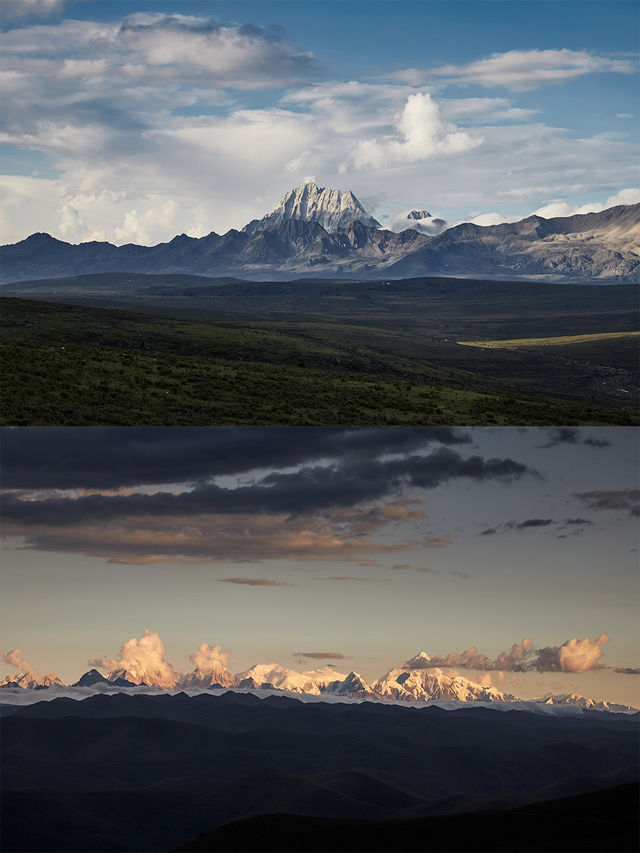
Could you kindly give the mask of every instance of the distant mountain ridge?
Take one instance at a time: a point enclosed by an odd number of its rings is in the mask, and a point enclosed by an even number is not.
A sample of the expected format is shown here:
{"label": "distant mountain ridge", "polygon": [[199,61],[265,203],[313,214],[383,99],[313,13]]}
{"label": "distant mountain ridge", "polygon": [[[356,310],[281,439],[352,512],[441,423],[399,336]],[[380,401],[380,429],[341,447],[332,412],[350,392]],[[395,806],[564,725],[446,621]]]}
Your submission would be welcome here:
{"label": "distant mountain ridge", "polygon": [[[523,700],[513,694],[501,692],[491,685],[483,685],[456,673],[447,675],[441,668],[431,666],[428,653],[421,651],[407,661],[392,669],[371,684],[362,675],[354,671],[344,674],[327,665],[319,669],[301,672],[274,663],[258,664],[235,675],[218,661],[204,670],[197,668],[189,674],[174,673],[170,678],[166,671],[147,670],[141,665],[114,671],[105,678],[95,669],[88,670],[72,687],[154,687],[169,691],[177,690],[240,689],[255,691],[280,691],[287,694],[342,697],[361,700],[384,700],[402,703],[441,701],[465,704],[506,704],[528,702],[618,713],[630,713],[636,710],[630,706],[586,698],[576,694],[548,694],[536,700]],[[37,689],[65,686],[57,675],[51,674],[37,681],[26,676],[6,677],[0,686]]]}
{"label": "distant mountain ridge", "polygon": [[[376,220],[369,216],[354,195],[312,185],[290,191],[272,213],[237,230],[195,238],[183,234],[157,246],[116,245],[95,241],[73,245],[39,232],[18,243],[0,247],[0,283],[107,272],[132,273],[195,274],[215,277],[234,276],[258,280],[282,280],[308,275],[315,277],[402,278],[438,275],[503,279],[545,279],[553,281],[610,282],[640,282],[640,204],[613,207],[601,212],[548,219],[534,215],[514,223],[486,226],[463,223],[433,236],[410,227],[398,233],[380,228]],[[411,212],[418,217],[429,212],[421,210]]]}

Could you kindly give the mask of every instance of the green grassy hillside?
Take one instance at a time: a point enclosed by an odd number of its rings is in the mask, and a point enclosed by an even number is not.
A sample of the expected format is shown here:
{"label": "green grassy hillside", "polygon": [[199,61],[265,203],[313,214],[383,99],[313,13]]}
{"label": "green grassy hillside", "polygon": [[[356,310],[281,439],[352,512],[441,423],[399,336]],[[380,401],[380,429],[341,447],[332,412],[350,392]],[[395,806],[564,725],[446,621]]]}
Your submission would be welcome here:
{"label": "green grassy hillside", "polygon": [[531,394],[537,380],[528,381],[517,354],[496,352],[490,371],[479,350],[477,359],[467,358],[472,349],[403,332],[386,332],[364,326],[273,320],[200,322],[121,311],[5,298],[2,302],[2,346],[3,376],[0,405],[2,423],[15,425],[254,424],[354,424],[628,424],[638,422],[633,410],[599,405],[588,400],[571,400]]}

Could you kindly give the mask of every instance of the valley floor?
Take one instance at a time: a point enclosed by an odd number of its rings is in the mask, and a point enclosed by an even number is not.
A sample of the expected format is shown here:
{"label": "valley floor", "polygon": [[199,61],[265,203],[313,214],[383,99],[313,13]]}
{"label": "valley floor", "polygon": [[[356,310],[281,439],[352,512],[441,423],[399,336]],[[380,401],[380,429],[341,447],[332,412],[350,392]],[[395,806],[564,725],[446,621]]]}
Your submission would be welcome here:
{"label": "valley floor", "polygon": [[[50,293],[51,281],[26,290],[30,299],[7,297],[2,299],[2,423],[12,425],[252,425],[438,425],[585,425],[638,423],[638,372],[635,298],[638,289],[630,286],[541,291],[547,285],[489,285],[480,295],[479,286],[451,281],[419,287],[415,282],[350,284],[301,283],[200,285],[181,294],[177,284],[158,285],[156,276],[138,276],[139,288],[114,300],[136,310],[113,309],[114,296],[96,286],[82,293],[57,285],[64,295]],[[527,345],[509,349],[470,347],[455,343],[472,332],[512,341],[515,332]],[[583,342],[534,343],[541,333],[575,332],[578,324],[585,335]],[[33,300],[43,289],[47,299],[61,299],[75,304]],[[149,299],[149,280],[161,291]],[[505,313],[505,292],[515,305]],[[377,285],[378,306],[370,303]],[[551,292],[556,302],[543,302]]]}

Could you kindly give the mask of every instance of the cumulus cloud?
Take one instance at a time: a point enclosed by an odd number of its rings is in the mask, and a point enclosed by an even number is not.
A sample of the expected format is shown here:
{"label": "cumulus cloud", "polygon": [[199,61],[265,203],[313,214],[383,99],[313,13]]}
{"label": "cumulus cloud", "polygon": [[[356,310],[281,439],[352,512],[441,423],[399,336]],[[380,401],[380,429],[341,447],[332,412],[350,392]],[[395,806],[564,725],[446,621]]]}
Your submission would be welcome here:
{"label": "cumulus cloud", "polygon": [[415,163],[435,157],[459,154],[481,145],[483,140],[479,137],[473,138],[466,132],[458,130],[455,125],[446,121],[442,118],[438,104],[434,101],[429,93],[416,93],[408,97],[405,105],[396,122],[396,131],[400,138],[392,137],[362,140],[357,144],[349,162],[357,170],[388,168],[395,165]]}
{"label": "cumulus cloud", "polygon": [[229,664],[231,653],[225,650],[219,645],[209,645],[204,641],[193,654],[189,656],[189,660],[193,663],[196,669],[204,673],[215,671],[221,666],[226,668]]}
{"label": "cumulus cloud", "polygon": [[567,641],[559,647],[547,647],[537,650],[538,657],[534,667],[539,671],[558,671],[576,673],[581,673],[589,670],[603,668],[598,662],[603,654],[602,645],[608,642],[609,638],[605,632],[593,640],[586,638],[580,640],[573,638]]}
{"label": "cumulus cloud", "polygon": [[22,672],[27,674],[35,678],[40,678],[40,673],[35,669],[29,663],[23,656],[22,650],[15,648],[0,656],[0,660],[6,663]]}
{"label": "cumulus cloud", "polygon": [[599,662],[603,654],[602,647],[610,639],[605,632],[593,640],[586,638],[579,640],[575,638],[568,640],[560,646],[535,648],[532,638],[523,638],[520,642],[513,645],[509,651],[502,651],[493,659],[479,652],[475,646],[460,653],[452,652],[445,656],[436,656],[420,663],[421,668],[440,667],[453,667],[471,670],[525,672],[531,671],[580,673],[603,667]]}
{"label": "cumulus cloud", "polygon": [[172,665],[165,660],[166,649],[158,634],[145,628],[143,637],[138,639],[133,637],[122,644],[118,657],[114,659],[105,656],[88,661],[89,665],[101,668],[115,677],[121,676],[137,684],[144,683],[150,686],[156,686],[170,688],[174,686],[178,680],[178,676]]}
{"label": "cumulus cloud", "polygon": [[490,57],[461,65],[447,65],[429,69],[410,68],[394,73],[394,77],[416,85],[433,79],[460,84],[472,84],[488,87],[505,87],[515,91],[526,91],[549,85],[565,83],[590,73],[599,72],[634,74],[637,70],[635,63],[630,60],[596,54],[585,50],[577,51],[567,49],[529,50],[514,50],[502,53],[494,53]]}

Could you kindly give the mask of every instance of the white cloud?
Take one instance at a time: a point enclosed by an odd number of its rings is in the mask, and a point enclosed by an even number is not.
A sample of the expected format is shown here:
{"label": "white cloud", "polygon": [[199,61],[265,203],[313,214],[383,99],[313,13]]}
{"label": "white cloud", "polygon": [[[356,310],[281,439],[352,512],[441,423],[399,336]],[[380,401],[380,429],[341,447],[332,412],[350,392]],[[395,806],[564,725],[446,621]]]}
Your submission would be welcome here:
{"label": "white cloud", "polygon": [[525,91],[547,85],[567,82],[589,73],[602,72],[629,74],[637,73],[637,67],[631,60],[609,57],[588,52],[565,49],[515,50],[494,54],[488,58],[461,65],[448,65],[427,69],[408,68],[391,76],[417,86],[433,79],[462,84],[474,84],[486,87],[506,87],[516,91]]}
{"label": "white cloud", "polygon": [[562,217],[593,212],[599,212],[608,208],[620,205],[629,205],[640,203],[640,188],[626,188],[609,197],[603,202],[592,202],[576,206],[561,200],[553,200],[534,211],[534,214],[546,218]]}
{"label": "white cloud", "polygon": [[417,93],[409,96],[396,124],[396,128],[402,138],[387,137],[380,140],[376,139],[364,140],[357,143],[350,162],[356,170],[387,168],[399,164],[409,164],[429,159],[436,156],[455,155],[469,150],[482,144],[482,138],[473,138],[464,131],[459,131],[455,126],[443,120],[438,105],[428,93]]}
{"label": "white cloud", "polygon": [[29,664],[24,658],[21,649],[13,649],[4,654],[0,654],[0,660],[23,672],[35,678],[40,678],[40,673]]}
{"label": "white cloud", "polygon": [[8,20],[17,19],[22,19],[32,17],[42,17],[61,13],[67,1],[68,0],[1,0],[0,5],[0,15]]}
{"label": "white cloud", "polygon": [[558,658],[560,670],[564,672],[581,673],[598,667],[598,662],[603,654],[602,645],[608,642],[609,638],[605,632],[593,640],[586,638],[580,640],[574,638],[564,643],[558,651]]}
{"label": "white cloud", "polygon": [[189,656],[189,659],[200,672],[204,673],[216,671],[220,665],[228,668],[230,657],[230,652],[222,649],[221,645],[210,645],[206,643],[202,643],[196,652]]}
{"label": "white cloud", "polygon": [[[610,133],[580,138],[566,130],[546,126],[506,98],[439,98],[406,82],[323,81],[293,88],[295,81],[316,72],[311,54],[289,43],[275,30],[215,24],[205,18],[141,13],[122,22],[61,21],[55,26],[43,24],[7,30],[3,35],[5,62],[2,87],[7,93],[1,140],[23,151],[19,166],[32,156],[31,173],[0,178],[5,197],[0,215],[3,242],[15,242],[38,230],[72,242],[91,239],[154,244],[184,233],[196,237],[240,227],[273,208],[283,193],[312,173],[322,185],[354,190],[383,224],[392,222],[409,208],[426,209],[450,222],[473,220],[484,223],[517,219],[558,200],[579,209],[585,199],[610,197],[637,180],[637,151],[632,143]],[[290,87],[279,102],[248,108],[241,91],[285,84]],[[510,200],[503,213],[495,199]]]}
{"label": "white cloud", "polygon": [[158,634],[146,628],[143,636],[139,639],[133,637],[122,644],[118,658],[114,659],[103,657],[88,661],[89,665],[98,667],[105,670],[111,674],[118,674],[137,684],[143,682],[149,685],[170,688],[176,684],[178,677],[172,666],[164,659],[166,649]]}

